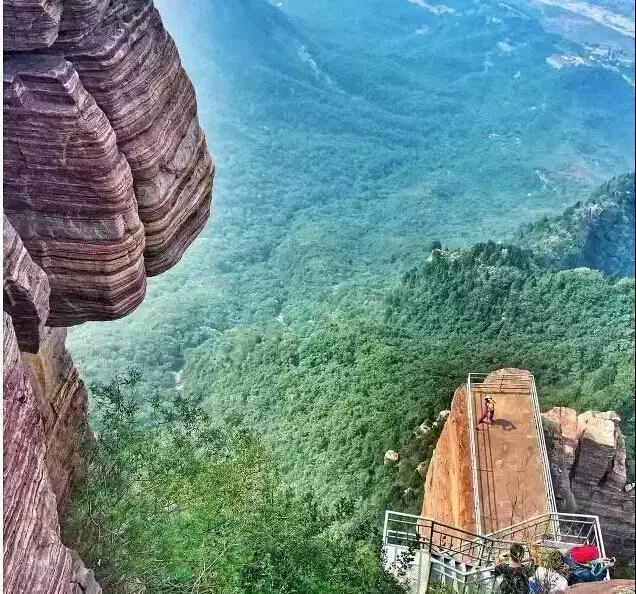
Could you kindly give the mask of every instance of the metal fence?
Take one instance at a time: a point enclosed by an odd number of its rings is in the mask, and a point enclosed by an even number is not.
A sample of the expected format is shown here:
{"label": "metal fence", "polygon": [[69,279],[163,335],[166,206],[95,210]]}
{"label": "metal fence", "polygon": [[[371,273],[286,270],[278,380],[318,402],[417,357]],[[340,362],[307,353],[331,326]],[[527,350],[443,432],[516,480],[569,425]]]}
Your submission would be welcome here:
{"label": "metal fence", "polygon": [[495,542],[492,538],[475,534],[428,518],[397,512],[387,511],[385,515],[384,536],[384,544],[390,546],[411,547],[415,546],[420,550],[436,555],[445,555],[450,556],[462,563],[473,565],[481,564],[483,559],[491,558]]}
{"label": "metal fence", "polygon": [[397,547],[403,550],[416,550],[429,556],[430,570],[430,580],[452,583],[456,592],[491,592],[495,581],[493,573],[496,560],[509,551],[511,544],[519,543],[525,546],[525,563],[530,561],[531,546],[556,548],[564,552],[575,545],[592,544],[598,548],[601,558],[606,556],[600,524],[597,516],[563,513],[547,513],[486,535],[475,534],[425,517],[390,511],[386,511],[383,538],[384,547]]}
{"label": "metal fence", "polygon": [[476,530],[479,534],[484,532],[482,516],[483,512],[480,497],[478,459],[476,435],[476,425],[475,394],[481,392],[497,393],[506,392],[529,396],[532,402],[533,418],[539,449],[539,461],[545,489],[549,514],[557,511],[544,434],[542,420],[534,376],[527,372],[523,374],[487,374],[469,373],[467,381],[467,406],[472,485],[475,523]]}
{"label": "metal fence", "polygon": [[475,425],[476,411],[474,411],[474,400],[472,390],[473,374],[469,374],[467,384],[467,394],[469,434],[470,453],[471,463],[472,489],[474,510],[475,525],[477,533],[482,533],[483,529],[481,515],[481,508],[478,469],[477,466],[478,462]]}
{"label": "metal fence", "polygon": [[545,442],[545,438],[542,419],[539,404],[534,375],[530,375],[533,404],[534,420],[538,436],[540,451],[540,461],[542,469],[546,492],[548,499],[549,510],[552,514],[557,512],[556,504],[548,456]]}
{"label": "metal fence", "polygon": [[548,546],[561,549],[566,549],[577,545],[588,544],[595,545],[599,551],[601,558],[606,556],[600,524],[598,517],[591,515],[564,513],[548,513],[491,533],[487,536],[500,546],[516,542]]}

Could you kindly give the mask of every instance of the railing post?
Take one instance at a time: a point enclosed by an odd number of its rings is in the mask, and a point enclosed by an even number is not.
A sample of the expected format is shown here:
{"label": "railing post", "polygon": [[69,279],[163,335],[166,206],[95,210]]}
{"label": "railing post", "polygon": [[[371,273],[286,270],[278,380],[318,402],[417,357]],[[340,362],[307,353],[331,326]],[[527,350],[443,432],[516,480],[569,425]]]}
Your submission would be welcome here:
{"label": "railing post", "polygon": [[533,403],[535,427],[536,427],[539,444],[540,452],[539,452],[548,502],[549,512],[555,513],[557,512],[554,492],[552,482],[548,457],[539,404],[534,375],[530,374],[531,388],[531,395]]}
{"label": "railing post", "polygon": [[481,535],[483,531],[481,517],[481,510],[479,488],[479,480],[477,468],[477,450],[475,436],[475,418],[474,405],[471,387],[472,375],[469,373],[467,381],[467,406],[468,416],[469,438],[471,462],[471,467],[475,521],[476,532]]}
{"label": "railing post", "polygon": [[388,523],[390,511],[386,509],[385,514],[384,524],[383,531],[383,541],[386,545],[387,542],[388,534]]}

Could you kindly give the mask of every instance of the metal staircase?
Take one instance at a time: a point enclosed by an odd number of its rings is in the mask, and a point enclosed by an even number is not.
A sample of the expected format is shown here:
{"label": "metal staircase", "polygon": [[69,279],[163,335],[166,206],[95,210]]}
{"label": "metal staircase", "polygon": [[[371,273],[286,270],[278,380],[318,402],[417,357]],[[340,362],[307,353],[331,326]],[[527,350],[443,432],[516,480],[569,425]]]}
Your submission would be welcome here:
{"label": "metal staircase", "polygon": [[547,513],[488,535],[475,534],[424,517],[390,511],[386,511],[383,535],[384,567],[402,580],[414,594],[423,594],[430,591],[432,584],[445,584],[455,592],[469,594],[491,594],[496,591],[497,581],[493,573],[496,559],[509,551],[511,545],[516,542],[523,544],[526,551],[525,563],[529,561],[527,545],[531,543],[541,546],[558,548],[564,552],[573,546],[584,544],[595,544],[602,557],[606,556],[598,517],[578,514]]}

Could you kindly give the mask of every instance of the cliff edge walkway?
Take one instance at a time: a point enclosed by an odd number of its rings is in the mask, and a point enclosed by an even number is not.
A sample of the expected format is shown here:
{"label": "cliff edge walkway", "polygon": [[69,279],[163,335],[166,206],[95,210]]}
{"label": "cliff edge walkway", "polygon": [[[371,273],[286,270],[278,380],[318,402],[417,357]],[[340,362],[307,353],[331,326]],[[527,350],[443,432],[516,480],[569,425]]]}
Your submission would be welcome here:
{"label": "cliff edge walkway", "polygon": [[[487,534],[549,512],[556,512],[556,508],[540,413],[533,376],[525,370],[501,369],[488,375],[470,374],[467,383],[467,416],[470,447],[475,526],[478,533]],[[493,424],[478,423],[485,397],[491,397],[495,403]]]}
{"label": "cliff edge walkway", "polygon": [[[439,514],[463,525],[452,525],[437,518],[386,511],[383,544],[385,568],[406,577],[411,591],[419,594],[428,592],[430,583],[440,582],[450,584],[453,591],[475,594],[490,594],[496,590],[497,580],[493,574],[494,561],[515,542],[540,544],[565,550],[577,544],[595,544],[604,558],[605,552],[598,516],[557,513],[534,377],[529,371],[518,369],[501,369],[489,374],[469,374],[466,384],[458,389],[444,430],[455,445],[453,452],[458,461],[445,460],[443,466],[428,469],[440,478],[436,485],[439,504],[447,510],[424,506],[428,514]],[[492,424],[478,423],[486,396],[496,402]],[[459,509],[467,512],[455,513]]]}

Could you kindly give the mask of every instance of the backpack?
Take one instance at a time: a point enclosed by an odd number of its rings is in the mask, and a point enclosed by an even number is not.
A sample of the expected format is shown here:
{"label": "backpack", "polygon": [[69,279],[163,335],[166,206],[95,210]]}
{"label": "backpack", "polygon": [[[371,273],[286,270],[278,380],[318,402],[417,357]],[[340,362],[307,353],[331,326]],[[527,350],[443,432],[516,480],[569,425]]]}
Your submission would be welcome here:
{"label": "backpack", "polygon": [[525,594],[529,592],[529,581],[523,569],[524,568],[507,568],[507,570],[502,573],[502,580],[498,590],[498,594]]}

